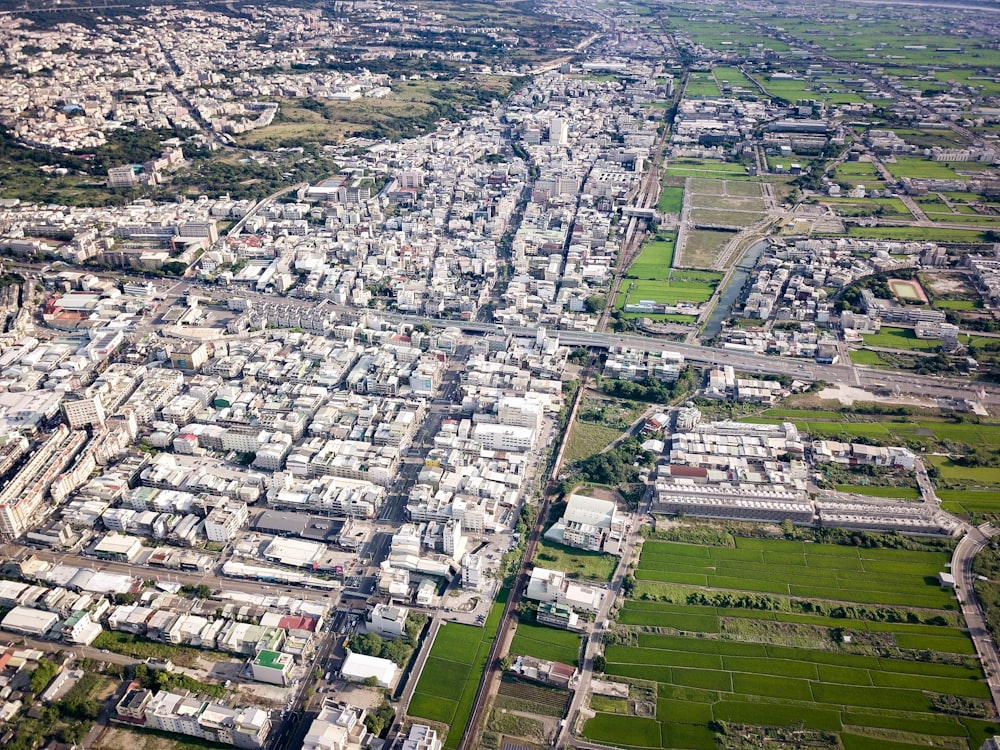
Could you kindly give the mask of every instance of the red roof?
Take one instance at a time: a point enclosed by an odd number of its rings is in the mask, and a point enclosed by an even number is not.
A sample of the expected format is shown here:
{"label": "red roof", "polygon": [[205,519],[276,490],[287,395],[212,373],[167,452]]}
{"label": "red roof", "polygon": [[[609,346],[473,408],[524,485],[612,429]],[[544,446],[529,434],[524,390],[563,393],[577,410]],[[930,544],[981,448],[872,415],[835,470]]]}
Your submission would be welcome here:
{"label": "red roof", "polygon": [[671,464],[669,467],[670,471],[670,476],[678,477],[703,478],[707,478],[707,470],[705,467],[676,465]]}
{"label": "red roof", "polygon": [[300,616],[284,616],[279,622],[279,627],[288,630],[302,630],[311,632],[315,631],[317,623],[316,619],[310,617]]}

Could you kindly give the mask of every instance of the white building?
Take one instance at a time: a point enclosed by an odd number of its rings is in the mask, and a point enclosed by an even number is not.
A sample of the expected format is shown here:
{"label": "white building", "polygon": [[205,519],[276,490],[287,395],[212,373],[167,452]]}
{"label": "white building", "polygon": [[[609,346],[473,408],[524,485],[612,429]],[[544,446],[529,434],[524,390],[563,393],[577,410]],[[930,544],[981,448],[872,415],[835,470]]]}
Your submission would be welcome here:
{"label": "white building", "polygon": [[293,657],[289,654],[265,649],[259,651],[251,664],[252,673],[255,680],[278,685],[286,685],[293,665]]}
{"label": "white building", "polygon": [[382,636],[392,638],[405,636],[405,627],[409,611],[406,607],[394,606],[380,603],[375,605],[369,613],[367,624],[367,629]]}
{"label": "white building", "polygon": [[247,503],[229,500],[211,510],[205,520],[205,531],[208,541],[227,543],[233,539],[239,531],[247,526],[249,517]]}
{"label": "white building", "polygon": [[569,546],[594,551],[604,551],[614,554],[619,554],[625,531],[623,519],[616,518],[616,504],[612,501],[573,494],[569,499],[562,518],[545,533],[545,538]]}
{"label": "white building", "polygon": [[401,750],[442,750],[443,744],[437,736],[436,731],[425,725],[419,724],[415,724],[411,726],[409,734],[402,744]]}
{"label": "white building", "polygon": [[486,449],[500,451],[526,452],[530,450],[535,442],[536,432],[534,428],[521,426],[486,423],[478,423],[475,428],[473,434],[473,439]]}
{"label": "white building", "polygon": [[370,738],[364,724],[365,710],[353,707],[343,703],[338,703],[327,697],[303,740],[302,750],[343,750],[364,746]]}
{"label": "white building", "polygon": [[34,636],[39,636],[43,635],[53,628],[59,621],[59,616],[53,613],[22,606],[15,606],[0,622],[0,627],[11,631]]}
{"label": "white building", "polygon": [[463,588],[474,590],[480,590],[483,583],[483,565],[482,556],[466,553],[462,560],[462,584]]}
{"label": "white building", "polygon": [[350,652],[344,661],[341,671],[342,677],[346,680],[356,682],[364,682],[370,678],[374,677],[379,687],[390,687],[395,679],[397,668],[392,661],[385,659],[357,653]]}
{"label": "white building", "polygon": [[532,570],[525,596],[529,599],[541,602],[551,602],[567,606],[577,611],[597,613],[606,593],[598,587],[580,585],[569,580],[563,572],[536,567]]}

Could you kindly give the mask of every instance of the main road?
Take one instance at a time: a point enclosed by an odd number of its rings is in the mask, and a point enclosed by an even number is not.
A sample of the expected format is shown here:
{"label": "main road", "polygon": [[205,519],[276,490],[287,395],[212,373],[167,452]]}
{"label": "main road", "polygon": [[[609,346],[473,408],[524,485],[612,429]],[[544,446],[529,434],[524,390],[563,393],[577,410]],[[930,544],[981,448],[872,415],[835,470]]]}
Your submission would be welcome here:
{"label": "main road", "polygon": [[977,653],[983,666],[995,707],[1000,711],[1000,656],[996,643],[988,630],[985,615],[976,595],[974,586],[975,578],[973,567],[975,555],[1000,531],[987,523],[972,529],[964,536],[957,546],[953,554],[951,568],[963,616]]}

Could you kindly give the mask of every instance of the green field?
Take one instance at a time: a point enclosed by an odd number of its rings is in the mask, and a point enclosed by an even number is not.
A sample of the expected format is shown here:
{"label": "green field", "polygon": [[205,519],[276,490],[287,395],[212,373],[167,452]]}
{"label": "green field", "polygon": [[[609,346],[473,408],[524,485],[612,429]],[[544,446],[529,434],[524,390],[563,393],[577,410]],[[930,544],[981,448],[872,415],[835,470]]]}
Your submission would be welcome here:
{"label": "green field", "polygon": [[872,347],[924,351],[935,351],[941,348],[941,339],[918,339],[912,329],[905,328],[882,327],[879,333],[863,335],[865,345]]}
{"label": "green field", "polygon": [[670,277],[676,237],[675,232],[665,234],[657,234],[654,240],[646,244],[637,258],[627,269],[627,277],[631,278],[653,280],[664,280]]}
{"label": "green field", "polygon": [[[408,709],[408,716],[423,718],[455,728],[466,726],[472,710],[479,683],[487,664],[489,654],[509,592],[502,589],[487,618],[483,628],[444,622],[435,639],[427,663],[421,674]],[[454,750],[458,747],[462,737],[462,731],[448,731],[444,747]]]}
{"label": "green field", "polygon": [[627,304],[637,304],[641,300],[653,300],[660,303],[673,304],[680,302],[698,305],[710,299],[721,275],[694,271],[672,270],[667,280],[631,279],[624,280],[615,302],[616,308],[620,310]]}
{"label": "green field", "polygon": [[966,163],[954,163],[938,162],[916,157],[898,157],[895,163],[889,163],[884,166],[899,180],[906,177],[915,178],[940,179],[968,179],[962,177],[961,172],[982,172],[990,169],[988,164],[978,162]]}
{"label": "green field", "polygon": [[908,241],[925,241],[971,243],[981,243],[985,242],[984,232],[974,230],[943,228],[938,227],[888,226],[862,227],[852,225],[849,229],[848,236],[869,239],[878,239]]}
{"label": "green field", "polygon": [[668,214],[678,214],[682,211],[683,197],[683,188],[677,187],[664,187],[657,208],[661,213]]}
{"label": "green field", "polygon": [[[656,684],[657,699],[656,719],[610,713],[621,706],[595,706],[597,713],[585,726],[584,735],[591,740],[636,747],[712,748],[726,724],[745,725],[740,731],[743,737],[755,726],[774,726],[833,733],[849,748],[888,747],[882,740],[904,740],[914,747],[945,737],[955,749],[975,750],[999,725],[974,717],[977,710],[990,710],[990,694],[977,661],[971,658],[972,641],[962,628],[952,593],[937,586],[936,577],[950,559],[947,553],[864,548],[774,540],[737,538],[735,547],[704,546],[646,540],[635,576],[641,581],[620,611],[614,631],[620,638],[629,633],[627,643],[606,645],[607,674]],[[687,584],[649,583],[650,577],[700,576],[710,588],[694,588]],[[942,713],[936,707],[940,701],[952,701],[964,708]],[[879,739],[874,745],[860,742],[877,727]],[[778,588],[792,593],[788,596],[771,593]]]}
{"label": "green field", "polygon": [[534,562],[542,567],[566,572],[569,578],[605,583],[611,580],[619,559],[612,555],[562,545],[542,538],[539,543]]}
{"label": "green field", "polygon": [[582,637],[579,633],[575,633],[529,622],[519,622],[510,650],[511,655],[525,655],[558,662],[578,667]]}
{"label": "green field", "polygon": [[564,457],[565,461],[569,463],[577,462],[599,453],[623,433],[619,430],[599,423],[580,420],[574,422]]}

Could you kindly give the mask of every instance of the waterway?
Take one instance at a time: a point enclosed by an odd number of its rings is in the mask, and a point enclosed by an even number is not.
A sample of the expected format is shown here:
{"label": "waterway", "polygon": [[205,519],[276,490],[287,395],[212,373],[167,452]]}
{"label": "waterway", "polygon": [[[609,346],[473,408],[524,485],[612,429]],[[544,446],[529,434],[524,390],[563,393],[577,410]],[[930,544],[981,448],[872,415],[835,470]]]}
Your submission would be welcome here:
{"label": "waterway", "polygon": [[731,313],[733,307],[740,298],[745,284],[768,244],[766,240],[761,240],[750,247],[741,258],[729,280],[728,284],[721,292],[717,303],[700,336],[701,340],[710,340],[720,333],[724,321]]}

